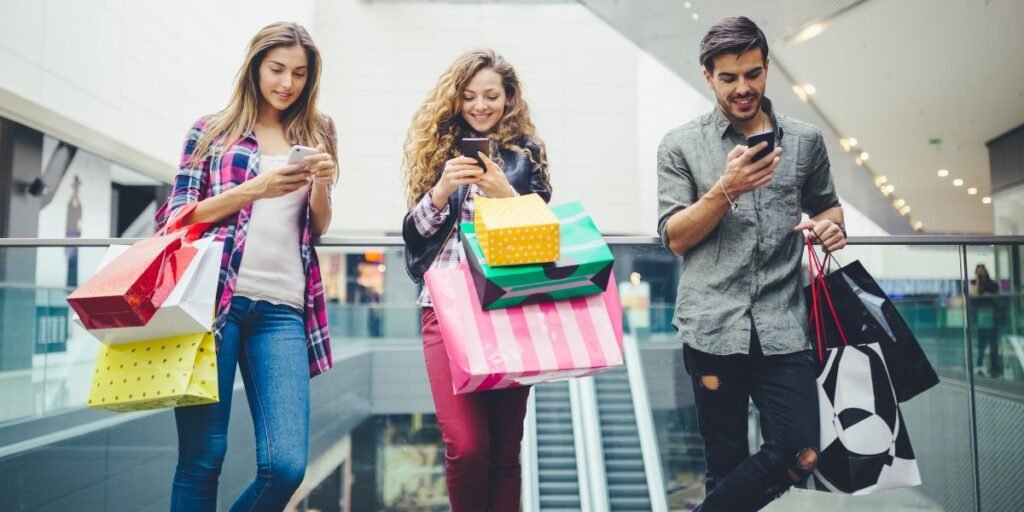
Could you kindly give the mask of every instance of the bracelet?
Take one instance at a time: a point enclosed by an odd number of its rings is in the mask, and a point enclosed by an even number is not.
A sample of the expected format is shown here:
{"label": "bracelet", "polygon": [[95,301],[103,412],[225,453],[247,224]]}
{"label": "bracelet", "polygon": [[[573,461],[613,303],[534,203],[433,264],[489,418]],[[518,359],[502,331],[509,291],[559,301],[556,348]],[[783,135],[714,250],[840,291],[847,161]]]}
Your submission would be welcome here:
{"label": "bracelet", "polygon": [[718,182],[726,198],[730,205],[730,209],[735,212],[738,208],[738,205],[732,200],[727,191],[724,185],[723,178],[719,178]]}

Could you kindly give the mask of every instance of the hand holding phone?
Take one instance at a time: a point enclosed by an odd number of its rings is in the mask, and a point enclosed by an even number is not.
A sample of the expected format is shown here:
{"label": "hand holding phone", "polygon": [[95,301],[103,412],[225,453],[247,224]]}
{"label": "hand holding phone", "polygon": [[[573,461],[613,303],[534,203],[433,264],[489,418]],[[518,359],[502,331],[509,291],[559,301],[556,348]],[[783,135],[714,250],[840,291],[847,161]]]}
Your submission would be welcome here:
{"label": "hand holding phone", "polygon": [[762,142],[768,142],[767,146],[754,155],[751,161],[754,162],[760,160],[771,153],[775,148],[775,133],[773,131],[753,135],[747,138],[747,147],[753,147]]}
{"label": "hand holding phone", "polygon": [[307,156],[311,156],[316,154],[319,152],[314,148],[298,145],[294,145],[291,149],[288,157],[287,164],[291,165],[293,164],[304,163]]}
{"label": "hand holding phone", "polygon": [[488,138],[462,138],[460,141],[460,151],[463,156],[474,158],[481,169],[486,173],[488,169],[483,161],[477,153],[482,153],[485,155],[490,155],[490,143]]}

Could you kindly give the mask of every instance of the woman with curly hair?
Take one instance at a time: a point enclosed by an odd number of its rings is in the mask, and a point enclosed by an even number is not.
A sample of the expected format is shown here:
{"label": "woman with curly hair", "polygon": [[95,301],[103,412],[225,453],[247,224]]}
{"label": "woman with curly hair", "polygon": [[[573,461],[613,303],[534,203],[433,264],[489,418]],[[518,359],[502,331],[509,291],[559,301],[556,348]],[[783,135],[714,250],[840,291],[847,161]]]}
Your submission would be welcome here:
{"label": "woman with curly hair", "polygon": [[[404,149],[404,172],[408,210],[403,223],[407,271],[415,282],[422,283],[424,273],[431,268],[448,268],[458,265],[460,257],[457,222],[473,222],[475,195],[497,198],[536,193],[548,202],[551,191],[544,146],[536,134],[516,71],[504,58],[490,50],[475,50],[458,57],[439,80],[413,118]],[[447,354],[427,288],[423,288],[417,303],[422,307],[422,336],[427,373],[446,450],[446,482],[452,512],[519,511],[521,484],[519,454],[529,390],[528,386],[461,395],[454,395]],[[461,138],[486,137],[490,142],[490,154],[460,155],[458,148]],[[481,168],[473,157],[479,158],[487,169]]]}

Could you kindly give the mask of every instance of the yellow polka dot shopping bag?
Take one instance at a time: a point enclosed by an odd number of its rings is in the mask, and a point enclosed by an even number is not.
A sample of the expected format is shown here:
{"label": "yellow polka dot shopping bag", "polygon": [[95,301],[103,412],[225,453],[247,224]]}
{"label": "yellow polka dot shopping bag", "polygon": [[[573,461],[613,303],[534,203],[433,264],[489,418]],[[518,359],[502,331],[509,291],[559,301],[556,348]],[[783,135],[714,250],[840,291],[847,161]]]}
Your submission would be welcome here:
{"label": "yellow polka dot shopping bag", "polygon": [[493,267],[539,263],[546,263],[558,261],[560,256],[560,233],[559,220],[550,208],[538,194],[529,194],[523,196],[493,199],[478,195],[475,199],[474,227],[479,244],[488,264]]}
{"label": "yellow polka dot shopping bag", "polygon": [[111,345],[101,345],[87,402],[88,407],[123,412],[213,403],[219,401],[215,342],[213,332],[182,335],[163,339]]}

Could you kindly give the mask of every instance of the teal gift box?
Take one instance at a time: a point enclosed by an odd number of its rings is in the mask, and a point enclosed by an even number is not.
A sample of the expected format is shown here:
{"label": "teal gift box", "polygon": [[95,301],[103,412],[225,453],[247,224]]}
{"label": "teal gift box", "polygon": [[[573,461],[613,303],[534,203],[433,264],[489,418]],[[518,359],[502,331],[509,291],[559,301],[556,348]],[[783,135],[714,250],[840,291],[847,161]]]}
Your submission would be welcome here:
{"label": "teal gift box", "polygon": [[614,259],[611,251],[591,218],[579,201],[556,206],[551,209],[559,220],[561,257],[558,261],[550,263],[492,267],[487,264],[472,223],[461,223],[462,242],[483,310],[490,310],[528,304],[547,302],[601,293],[606,289],[612,270]]}

